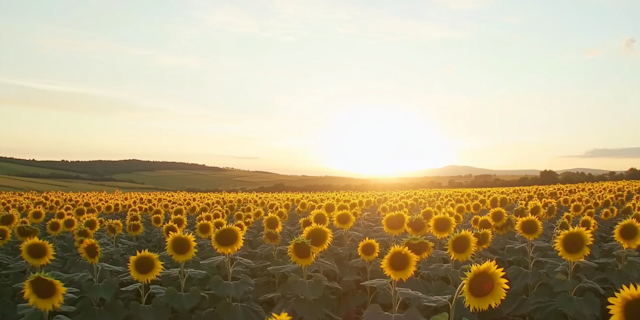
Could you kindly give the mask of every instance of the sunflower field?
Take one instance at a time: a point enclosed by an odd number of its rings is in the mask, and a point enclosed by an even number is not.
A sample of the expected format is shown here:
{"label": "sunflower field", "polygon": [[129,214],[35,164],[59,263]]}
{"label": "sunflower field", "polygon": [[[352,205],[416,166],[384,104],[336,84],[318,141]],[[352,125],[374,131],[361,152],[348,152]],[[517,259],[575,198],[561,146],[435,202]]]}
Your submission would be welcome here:
{"label": "sunflower field", "polygon": [[436,320],[459,319],[640,319],[640,182],[634,181],[490,189],[439,189],[375,192],[269,193],[189,193],[185,192],[125,193],[0,192],[0,319],[81,319],[102,320],[295,319]]}

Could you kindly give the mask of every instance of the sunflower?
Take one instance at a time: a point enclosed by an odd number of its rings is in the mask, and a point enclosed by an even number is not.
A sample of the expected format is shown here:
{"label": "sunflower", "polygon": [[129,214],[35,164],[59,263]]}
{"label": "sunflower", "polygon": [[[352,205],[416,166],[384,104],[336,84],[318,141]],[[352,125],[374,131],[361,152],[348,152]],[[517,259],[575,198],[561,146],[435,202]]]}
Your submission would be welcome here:
{"label": "sunflower", "polygon": [[93,239],[83,239],[83,243],[79,246],[78,250],[82,258],[88,262],[92,264],[97,264],[99,260],[101,253],[101,249],[98,243]]}
{"label": "sunflower", "polygon": [[45,213],[43,210],[39,209],[35,209],[28,212],[28,219],[29,219],[31,223],[39,223],[43,221],[45,217]]}
{"label": "sunflower", "polygon": [[298,237],[290,242],[290,244],[288,247],[288,254],[291,260],[298,265],[304,268],[312,264],[313,263],[318,252],[317,251],[316,247],[312,246],[309,240],[302,237]]}
{"label": "sunflower", "polygon": [[328,226],[329,225],[329,221],[330,219],[328,214],[324,211],[320,210],[315,210],[317,211],[312,212],[311,219],[313,223],[320,225]]}
{"label": "sunflower", "polygon": [[384,231],[389,234],[394,235],[399,235],[405,232],[409,218],[406,213],[399,211],[398,212],[388,213],[383,219],[382,224],[383,222]]}
{"label": "sunflower", "polygon": [[471,219],[471,226],[476,229],[478,229],[478,225],[481,217],[476,215]]}
{"label": "sunflower", "polygon": [[19,216],[14,212],[6,212],[1,214],[0,215],[0,226],[4,226],[10,228],[16,225],[19,219]]}
{"label": "sunflower", "polygon": [[74,217],[70,216],[68,216],[62,220],[63,228],[64,231],[69,232],[75,229],[76,225],[77,225],[77,221]]}
{"label": "sunflower", "polygon": [[18,240],[23,241],[34,238],[39,236],[39,229],[32,227],[28,225],[19,225],[15,227],[15,234],[18,239]]}
{"label": "sunflower", "polygon": [[178,216],[172,216],[170,220],[173,224],[174,224],[181,230],[183,230],[187,225],[187,220],[185,216],[181,215],[176,215]]}
{"label": "sunflower", "polygon": [[178,233],[180,230],[176,225],[171,222],[168,222],[163,226],[162,231],[165,238],[169,238],[172,233]]}
{"label": "sunflower", "polygon": [[366,262],[370,262],[374,260],[378,257],[379,253],[379,245],[377,241],[373,239],[366,238],[360,242],[358,248],[358,253],[362,260]]}
{"label": "sunflower", "polygon": [[272,313],[272,316],[266,320],[290,320],[292,319],[288,314],[287,312],[283,312],[279,314]]}
{"label": "sunflower", "polygon": [[212,222],[212,224],[215,230],[221,229],[227,225],[227,221],[221,218],[217,219],[214,219]]}
{"label": "sunflower", "polygon": [[62,221],[58,219],[52,219],[47,222],[46,227],[47,233],[51,235],[51,236],[55,236],[59,235],[62,231],[63,230]]}
{"label": "sunflower", "polygon": [[476,249],[477,240],[470,231],[465,230],[453,235],[449,240],[447,246],[447,250],[452,259],[459,260],[457,261],[463,262],[467,260],[472,256]]}
{"label": "sunflower", "polygon": [[237,221],[233,224],[237,227],[238,227],[243,234],[246,232],[247,228],[247,227],[243,221]]}
{"label": "sunflower", "polygon": [[205,221],[203,221],[196,224],[196,233],[199,237],[203,239],[210,238],[213,233],[214,229],[214,228],[211,222]]}
{"label": "sunflower", "polygon": [[526,239],[531,241],[537,239],[541,235],[543,231],[543,227],[541,221],[535,216],[529,215],[525,217],[518,219],[515,227],[519,234],[526,238]]}
{"label": "sunflower", "polygon": [[92,215],[85,218],[82,222],[83,227],[88,229],[94,233],[98,231],[100,227],[98,220],[95,216]]}
{"label": "sunflower", "polygon": [[456,225],[455,220],[451,217],[445,214],[440,214],[433,217],[430,222],[430,231],[436,238],[441,239],[445,238],[451,234],[455,229]]}
{"label": "sunflower", "polygon": [[557,221],[556,230],[557,231],[561,231],[570,229],[571,225],[570,224],[567,220],[562,219]]}
{"label": "sunflower", "polygon": [[482,216],[478,222],[478,229],[481,230],[489,230],[493,229],[493,223],[489,216]]}
{"label": "sunflower", "polygon": [[21,255],[24,260],[30,264],[35,267],[39,267],[44,266],[49,264],[54,257],[55,253],[53,246],[45,240],[41,240],[36,237],[31,239],[25,240],[21,245]]}
{"label": "sunflower", "polygon": [[238,251],[243,245],[243,235],[239,228],[235,226],[230,225],[219,229],[215,231],[212,237],[212,246],[221,254],[232,254]]}
{"label": "sunflower", "polygon": [[133,222],[128,224],[127,225],[127,233],[132,236],[137,236],[143,233],[144,229],[144,226],[139,222]]}
{"label": "sunflower", "polygon": [[340,229],[347,230],[351,228],[354,224],[356,219],[353,214],[349,211],[344,210],[346,211],[341,211],[334,215],[333,218],[333,223],[336,227]]}
{"label": "sunflower", "polygon": [[591,231],[593,232],[597,230],[598,226],[596,221],[592,218],[588,216],[585,216],[581,218],[578,224],[579,226],[584,228],[589,231]]}
{"label": "sunflower", "polygon": [[242,211],[237,211],[234,215],[233,217],[235,221],[240,221],[244,220],[245,215],[244,214]]}
{"label": "sunflower", "polygon": [[612,218],[612,215],[610,210],[608,209],[606,209],[601,212],[601,218],[604,220],[608,220]]}
{"label": "sunflower", "polygon": [[258,220],[262,218],[264,214],[264,213],[263,209],[256,209],[256,210],[252,212],[252,217],[253,215],[254,220]]}
{"label": "sunflower", "polygon": [[477,251],[480,251],[490,247],[492,241],[493,235],[491,231],[489,230],[480,230],[482,231],[478,231],[474,232],[474,236],[477,240],[476,244],[477,248]]}
{"label": "sunflower", "polygon": [[419,261],[427,258],[431,255],[434,250],[434,244],[421,237],[412,236],[404,240],[403,245],[404,247],[408,248],[411,252],[417,256]]}
{"label": "sunflower", "polygon": [[386,275],[390,277],[391,279],[396,281],[401,280],[405,281],[415,273],[418,257],[407,248],[403,246],[394,245],[383,259],[381,263],[381,267]]}
{"label": "sunflower", "polygon": [[570,211],[572,215],[576,216],[580,215],[583,211],[584,210],[584,206],[580,203],[576,202],[571,205]]}
{"label": "sunflower", "polygon": [[281,239],[280,234],[275,232],[276,231],[269,230],[265,230],[262,238],[265,243],[272,245],[276,245],[280,243]]}
{"label": "sunflower", "polygon": [[327,249],[330,245],[333,239],[333,234],[331,230],[326,227],[322,225],[313,224],[313,225],[309,227],[304,230],[302,235],[305,239],[310,241],[311,245],[315,247],[319,253]]}
{"label": "sunflower", "polygon": [[277,233],[281,232],[283,227],[282,228],[282,223],[280,219],[276,215],[270,214],[268,216],[264,218],[263,223],[264,229],[267,230],[271,230]]}
{"label": "sunflower", "polygon": [[123,228],[122,223],[118,220],[109,220],[109,221],[106,225],[107,235],[110,237],[114,237],[121,233]]}
{"label": "sunflower", "polygon": [[554,247],[560,256],[564,259],[573,262],[575,262],[582,259],[590,253],[589,245],[593,244],[593,238],[591,232],[581,227],[573,227],[571,228],[560,232],[555,241]]}
{"label": "sunflower", "polygon": [[11,239],[11,229],[5,226],[0,226],[0,248],[10,241]]}
{"label": "sunflower", "polygon": [[58,309],[64,301],[64,294],[66,293],[66,289],[61,282],[43,273],[34,273],[24,282],[23,289],[23,298],[28,301],[29,305],[33,306],[42,311],[47,312]]}
{"label": "sunflower", "polygon": [[181,263],[191,260],[195,255],[196,251],[197,253],[195,238],[192,234],[172,233],[166,241],[166,248],[167,252],[176,262]]}
{"label": "sunflower", "polygon": [[481,265],[475,264],[471,267],[470,271],[466,273],[466,277],[463,281],[463,288],[462,295],[465,300],[465,305],[469,308],[471,312],[482,311],[486,310],[490,307],[496,307],[500,305],[502,301],[506,296],[506,292],[509,288],[507,279],[502,278],[505,274],[502,268],[498,268],[497,264],[493,261],[488,261]]}
{"label": "sunflower", "polygon": [[94,233],[90,230],[85,228],[78,228],[74,230],[73,235],[74,233],[74,238],[77,239],[83,238],[84,239],[91,239],[94,237]]}
{"label": "sunflower", "polygon": [[299,222],[302,230],[303,230],[312,225],[313,225],[313,223],[310,217],[305,217],[307,218],[301,218]]}
{"label": "sunflower", "polygon": [[158,259],[158,255],[154,253],[148,252],[145,248],[145,250],[136,253],[136,255],[130,257],[128,266],[130,274],[134,280],[144,283],[148,283],[153,280],[157,278],[163,270],[162,262]]}
{"label": "sunflower", "polygon": [[488,216],[494,226],[499,227],[506,223],[508,219],[508,215],[504,209],[500,208],[494,208],[489,212]]}
{"label": "sunflower", "polygon": [[427,234],[429,230],[429,226],[427,222],[420,216],[414,216],[413,215],[407,224],[407,231],[412,235],[417,236],[421,236]]}
{"label": "sunflower", "polygon": [[164,218],[163,215],[152,215],[151,220],[152,225],[157,228],[163,227],[162,226],[164,222]]}
{"label": "sunflower", "polygon": [[640,224],[632,218],[629,218],[618,223],[614,230],[614,237],[617,242],[621,244],[624,249],[630,249],[635,250],[640,243]]}
{"label": "sunflower", "polygon": [[632,284],[628,287],[624,284],[620,291],[615,293],[615,297],[608,298],[609,304],[608,308],[611,315],[610,320],[631,320],[640,319],[640,285],[636,284]]}

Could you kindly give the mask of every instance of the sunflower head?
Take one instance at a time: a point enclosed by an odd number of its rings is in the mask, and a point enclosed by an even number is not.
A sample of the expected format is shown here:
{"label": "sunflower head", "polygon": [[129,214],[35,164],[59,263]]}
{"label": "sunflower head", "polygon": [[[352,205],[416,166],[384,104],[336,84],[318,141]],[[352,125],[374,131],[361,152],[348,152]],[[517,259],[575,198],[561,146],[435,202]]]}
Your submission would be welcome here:
{"label": "sunflower head", "polygon": [[302,237],[309,241],[312,246],[316,248],[319,253],[327,249],[330,245],[333,239],[333,235],[332,231],[323,225],[314,224],[303,231]]}
{"label": "sunflower head", "polygon": [[581,218],[578,224],[581,227],[586,229],[586,230],[594,232],[598,227],[597,222],[592,218],[588,216],[585,216]]}
{"label": "sunflower head", "polygon": [[144,227],[142,223],[138,222],[132,222],[128,224],[127,225],[127,233],[132,236],[137,236],[143,233],[144,229]]}
{"label": "sunflower head", "polygon": [[171,222],[167,222],[162,228],[162,231],[165,238],[168,238],[172,233],[176,233],[180,232],[180,230],[176,225]]}
{"label": "sunflower head", "polygon": [[535,240],[541,235],[543,231],[543,227],[541,221],[535,216],[529,215],[525,217],[518,219],[516,223],[516,228],[517,232],[528,240]]}
{"label": "sunflower head", "polygon": [[151,218],[151,222],[154,227],[158,228],[162,227],[162,226],[164,222],[164,216],[162,215],[152,215]]}
{"label": "sunflower head", "polygon": [[298,265],[302,267],[307,267],[313,263],[318,253],[317,248],[311,245],[310,241],[301,236],[291,241],[288,247],[288,254],[291,260]]}
{"label": "sunflower head", "polygon": [[313,223],[320,225],[328,226],[330,218],[327,212],[321,210],[317,210],[313,212],[312,212],[311,216],[310,216]]}
{"label": "sunflower head", "polygon": [[183,234],[180,232],[172,233],[166,240],[166,248],[167,252],[176,262],[181,263],[191,260],[195,255],[196,251],[197,253],[195,238],[192,234]]}
{"label": "sunflower head", "polygon": [[399,235],[405,232],[409,218],[406,213],[401,211],[396,211],[398,212],[393,212],[386,215],[383,220],[383,224],[384,230],[387,234],[394,235]]}
{"label": "sunflower head", "polygon": [[196,224],[196,233],[200,238],[205,239],[210,238],[214,231],[214,228],[212,223],[208,221],[202,221]]}
{"label": "sunflower head", "polygon": [[30,211],[29,210],[28,216],[29,220],[33,223],[39,223],[43,221],[45,217],[45,212],[41,209],[37,208]]}
{"label": "sunflower head", "polygon": [[506,292],[509,288],[507,281],[504,277],[505,274],[502,268],[498,268],[495,261],[488,261],[481,265],[476,264],[471,267],[470,271],[466,273],[466,277],[463,281],[463,288],[462,295],[465,300],[465,305],[473,312],[486,310],[490,307],[498,307],[506,296]]}
{"label": "sunflower head", "polygon": [[618,223],[614,230],[614,239],[625,249],[630,249],[635,250],[640,244],[640,224],[632,218],[629,218]]}
{"label": "sunflower head", "polygon": [[405,247],[414,254],[418,257],[418,260],[423,260],[427,258],[431,255],[434,250],[434,243],[427,240],[422,237],[415,236],[411,236],[404,240],[403,245]]}
{"label": "sunflower head", "polygon": [[77,221],[74,217],[70,216],[66,216],[62,221],[63,225],[63,230],[69,232],[75,229],[76,225],[77,225]]}
{"label": "sunflower head", "polygon": [[0,248],[10,241],[11,239],[11,229],[5,226],[0,226]]}
{"label": "sunflower head", "polygon": [[447,250],[452,259],[459,260],[457,261],[463,262],[467,260],[472,256],[476,249],[477,240],[470,231],[465,230],[453,235],[449,240],[447,246]]}
{"label": "sunflower head", "polygon": [[78,228],[74,230],[73,235],[74,233],[74,238],[77,239],[83,238],[84,239],[90,239],[94,237],[94,233],[90,230],[86,228]]}
{"label": "sunflower head", "polygon": [[226,220],[220,218],[218,219],[214,219],[212,222],[212,224],[214,228],[214,230],[217,230],[222,228],[226,226],[227,224]]}
{"label": "sunflower head", "polygon": [[451,217],[445,214],[440,214],[433,217],[430,222],[430,231],[435,237],[439,239],[443,239],[450,235],[455,230],[456,224],[454,218]]}
{"label": "sunflower head", "polygon": [[619,320],[640,319],[640,285],[636,284],[632,284],[628,286],[624,285],[618,292],[615,293],[615,297],[608,298],[609,306],[607,307],[611,316],[610,320]]}
{"label": "sunflower head", "polygon": [[405,281],[414,274],[417,265],[418,257],[407,248],[403,246],[394,245],[383,259],[381,263],[381,267],[386,275],[396,282],[400,280]]}
{"label": "sunflower head", "polygon": [[303,230],[312,225],[313,225],[313,223],[310,217],[308,217],[300,219],[300,225],[302,230]]}
{"label": "sunflower head", "polygon": [[593,242],[592,233],[584,228],[578,227],[574,227],[560,232],[555,241],[554,246],[560,257],[568,261],[575,262],[582,259],[590,253],[590,246]]}
{"label": "sunflower head", "polygon": [[578,216],[579,215],[583,212],[584,208],[584,207],[581,203],[577,202],[576,202],[571,205],[570,211],[574,216]]}
{"label": "sunflower head", "polygon": [[187,220],[185,216],[181,215],[171,216],[171,222],[177,226],[180,230],[183,230],[187,225]]}
{"label": "sunflower head", "polygon": [[473,216],[473,218],[471,220],[471,224],[473,228],[478,229],[479,222],[481,217],[476,215],[477,216]]}
{"label": "sunflower head", "polygon": [[354,224],[356,219],[352,213],[349,211],[345,210],[339,212],[333,216],[333,223],[336,227],[340,229],[347,230],[351,228]]}
{"label": "sunflower head", "polygon": [[23,298],[28,301],[29,305],[34,306],[41,311],[48,312],[60,308],[64,301],[64,294],[66,293],[66,289],[61,282],[46,274],[42,273],[34,273],[24,282],[23,289]]}
{"label": "sunflower head", "polygon": [[0,226],[4,226],[10,228],[16,225],[19,219],[19,216],[14,212],[6,212],[0,214]]}
{"label": "sunflower head", "polygon": [[15,227],[15,234],[17,238],[21,241],[24,241],[30,239],[35,238],[39,236],[39,229],[33,227],[28,225],[19,225]]}
{"label": "sunflower head", "polygon": [[247,228],[246,223],[245,225],[244,221],[237,221],[233,224],[237,227],[238,227],[243,234],[246,232]]}
{"label": "sunflower head", "polygon": [[429,230],[429,226],[427,221],[425,220],[420,216],[412,216],[407,224],[407,231],[412,235],[417,236],[421,236],[427,234]]}
{"label": "sunflower head", "polygon": [[477,251],[480,251],[490,247],[493,237],[491,230],[480,230],[482,231],[478,231],[474,232],[474,236],[477,240],[476,244],[477,248]]}
{"label": "sunflower head", "polygon": [[269,230],[265,230],[262,238],[265,243],[272,245],[277,245],[281,242],[281,238],[280,234],[275,232],[276,231]]}
{"label": "sunflower head", "polygon": [[268,216],[264,218],[263,223],[264,229],[267,230],[271,230],[277,233],[281,232],[283,227],[282,228],[282,223],[280,219],[277,215],[271,214],[268,215]]}
{"label": "sunflower head", "polygon": [[52,219],[47,222],[46,229],[48,231],[46,232],[52,236],[56,236],[61,233],[63,229],[62,222],[61,220],[57,219]]}
{"label": "sunflower head", "polygon": [[54,257],[55,252],[52,245],[48,242],[44,240],[41,240],[36,237],[24,241],[21,245],[21,255],[24,260],[31,265],[35,267],[40,267],[49,264]]}
{"label": "sunflower head", "polygon": [[148,283],[157,278],[160,274],[163,269],[162,262],[158,259],[158,255],[154,253],[148,252],[146,249],[130,257],[128,267],[129,267],[129,271],[133,279],[142,283]]}
{"label": "sunflower head", "polygon": [[101,249],[97,241],[93,239],[83,239],[83,243],[79,246],[78,250],[82,258],[86,261],[92,264],[97,264],[99,260],[101,253]]}
{"label": "sunflower head", "polygon": [[379,245],[377,241],[373,239],[366,238],[360,242],[358,248],[358,253],[362,260],[366,262],[370,262],[374,260],[378,257],[379,253]]}
{"label": "sunflower head", "polygon": [[221,254],[232,254],[238,251],[243,246],[244,236],[238,227],[231,225],[229,225],[216,230],[212,237],[212,246]]}
{"label": "sunflower head", "polygon": [[489,212],[488,216],[490,219],[493,225],[498,227],[501,226],[507,222],[508,218],[508,216],[505,210],[501,208],[494,208]]}

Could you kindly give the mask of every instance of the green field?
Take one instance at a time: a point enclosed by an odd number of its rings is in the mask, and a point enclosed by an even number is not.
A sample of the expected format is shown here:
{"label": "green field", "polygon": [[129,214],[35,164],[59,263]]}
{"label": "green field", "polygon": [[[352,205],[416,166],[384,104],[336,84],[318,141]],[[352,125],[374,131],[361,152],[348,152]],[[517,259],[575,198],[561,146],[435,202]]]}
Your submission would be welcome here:
{"label": "green field", "polygon": [[62,180],[16,177],[12,176],[0,175],[0,191],[37,191],[41,192],[46,191],[81,192],[98,191],[102,191],[113,192],[117,190],[126,191],[160,191],[156,188],[138,184],[122,182],[112,182],[80,180],[74,180],[60,179]]}
{"label": "green field", "polygon": [[8,175],[31,174],[60,174],[77,175],[84,176],[80,174],[64,171],[52,169],[42,168],[30,166],[25,166],[23,165],[4,162],[0,162],[0,175]]}

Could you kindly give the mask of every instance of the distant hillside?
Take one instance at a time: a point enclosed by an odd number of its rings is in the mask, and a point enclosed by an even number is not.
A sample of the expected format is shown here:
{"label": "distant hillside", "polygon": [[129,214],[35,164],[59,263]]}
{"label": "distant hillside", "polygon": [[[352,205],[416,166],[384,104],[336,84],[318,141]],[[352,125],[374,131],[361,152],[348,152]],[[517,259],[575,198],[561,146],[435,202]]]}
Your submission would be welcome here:
{"label": "distant hillside", "polygon": [[[506,176],[510,175],[519,176],[527,175],[534,176],[538,176],[541,170],[534,169],[516,170],[496,170],[472,167],[473,166],[460,166],[453,165],[440,168],[418,171],[411,174],[410,176],[462,176],[471,174],[472,175],[497,175]],[[587,174],[591,173],[595,175],[604,174],[609,174],[609,170],[583,168],[575,168],[573,169],[555,170],[559,173],[570,172],[584,172]],[[615,171],[619,173],[624,171]]]}
{"label": "distant hillside", "polygon": [[217,167],[212,167],[200,164],[161,161],[127,160],[119,160],[115,161],[105,160],[79,161],[52,161],[30,160],[4,157],[0,157],[0,162],[9,163],[18,165],[63,171],[94,176],[109,176],[117,174],[121,174],[145,171],[174,170],[189,170],[212,171],[224,171],[225,169]]}

